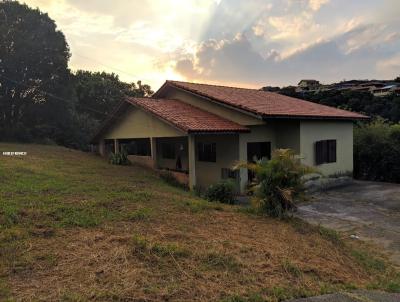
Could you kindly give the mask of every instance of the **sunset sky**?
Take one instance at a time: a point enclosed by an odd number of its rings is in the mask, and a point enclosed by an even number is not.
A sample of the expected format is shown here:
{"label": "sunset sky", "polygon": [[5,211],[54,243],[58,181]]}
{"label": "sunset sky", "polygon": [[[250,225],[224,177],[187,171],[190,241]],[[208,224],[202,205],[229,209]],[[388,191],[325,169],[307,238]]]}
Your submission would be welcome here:
{"label": "sunset sky", "polygon": [[182,80],[259,88],[266,85],[283,85],[296,84],[301,78],[315,78],[325,83],[347,79],[363,79],[368,78],[391,79],[400,74],[400,0],[189,0],[28,0],[27,4],[47,12],[65,34],[72,53],[70,64],[72,70],[83,69],[118,73],[122,80],[131,81],[142,80],[156,89],[167,79]]}

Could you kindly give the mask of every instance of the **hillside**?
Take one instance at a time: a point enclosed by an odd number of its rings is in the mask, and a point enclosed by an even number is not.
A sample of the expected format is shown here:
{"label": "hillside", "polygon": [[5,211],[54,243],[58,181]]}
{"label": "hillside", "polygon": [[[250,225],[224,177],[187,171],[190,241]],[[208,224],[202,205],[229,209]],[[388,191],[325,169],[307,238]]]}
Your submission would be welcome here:
{"label": "hillside", "polygon": [[[371,288],[399,290],[400,275],[395,273],[385,259],[375,256],[370,247],[345,240],[333,231],[310,226],[298,220],[281,221],[254,215],[239,207],[209,203],[162,182],[152,171],[136,166],[113,166],[97,156],[55,146],[0,144],[0,300],[88,301],[274,301],[353,288]],[[17,157],[1,156],[2,151],[26,151],[28,155]]]}

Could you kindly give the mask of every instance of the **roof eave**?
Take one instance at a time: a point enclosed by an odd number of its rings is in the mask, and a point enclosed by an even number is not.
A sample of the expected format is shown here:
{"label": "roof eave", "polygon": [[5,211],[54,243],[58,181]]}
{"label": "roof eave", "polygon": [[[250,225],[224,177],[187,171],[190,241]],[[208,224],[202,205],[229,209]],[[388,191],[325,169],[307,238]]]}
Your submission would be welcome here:
{"label": "roof eave", "polygon": [[370,120],[369,116],[352,117],[328,116],[322,116],[302,115],[263,115],[263,120],[272,119],[302,119],[323,120],[346,120],[350,121],[365,120]]}

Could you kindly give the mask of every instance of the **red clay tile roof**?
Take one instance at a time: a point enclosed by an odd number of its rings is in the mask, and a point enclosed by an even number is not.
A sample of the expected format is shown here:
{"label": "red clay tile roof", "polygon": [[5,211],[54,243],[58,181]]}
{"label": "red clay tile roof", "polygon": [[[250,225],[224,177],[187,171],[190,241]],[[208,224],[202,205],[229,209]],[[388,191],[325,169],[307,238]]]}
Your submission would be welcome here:
{"label": "red clay tile roof", "polygon": [[126,101],[143,109],[153,114],[180,129],[186,132],[248,132],[249,129],[241,125],[225,119],[221,117],[180,101],[166,99],[136,98],[128,97]]}
{"label": "red clay tile roof", "polygon": [[222,86],[175,81],[167,81],[155,94],[156,97],[162,96],[162,89],[171,85],[191,92],[213,100],[213,101],[226,104],[251,113],[265,117],[280,117],[315,118],[350,119],[364,119],[369,118],[364,115],[319,104],[275,93],[252,89],[239,88]]}

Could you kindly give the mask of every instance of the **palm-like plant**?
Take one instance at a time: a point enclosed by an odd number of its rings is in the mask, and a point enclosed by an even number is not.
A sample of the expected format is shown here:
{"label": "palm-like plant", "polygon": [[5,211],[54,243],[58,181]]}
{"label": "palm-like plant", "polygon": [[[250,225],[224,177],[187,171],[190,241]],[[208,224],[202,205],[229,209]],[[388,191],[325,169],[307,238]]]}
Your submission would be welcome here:
{"label": "palm-like plant", "polygon": [[233,169],[246,168],[254,172],[256,176],[254,184],[250,184],[250,189],[254,194],[259,209],[271,216],[276,217],[284,217],[288,211],[296,209],[295,200],[303,191],[303,185],[301,177],[306,174],[314,171],[313,169],[302,164],[299,157],[295,154],[293,150],[287,149],[278,149],[274,151],[270,160],[263,159],[253,163],[238,163]]}

